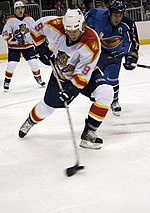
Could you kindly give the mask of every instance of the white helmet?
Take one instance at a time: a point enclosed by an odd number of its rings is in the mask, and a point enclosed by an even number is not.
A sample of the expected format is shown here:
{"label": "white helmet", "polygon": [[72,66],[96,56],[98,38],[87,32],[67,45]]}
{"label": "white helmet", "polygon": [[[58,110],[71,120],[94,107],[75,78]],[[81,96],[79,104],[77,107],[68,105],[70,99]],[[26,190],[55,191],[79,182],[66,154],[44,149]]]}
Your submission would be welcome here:
{"label": "white helmet", "polygon": [[79,29],[82,33],[83,31],[83,24],[85,21],[84,16],[81,10],[79,9],[68,9],[66,13],[63,18],[63,23],[65,30],[74,30]]}
{"label": "white helmet", "polygon": [[23,2],[22,1],[18,1],[14,3],[14,8],[16,9],[18,7],[24,7],[25,6]]}

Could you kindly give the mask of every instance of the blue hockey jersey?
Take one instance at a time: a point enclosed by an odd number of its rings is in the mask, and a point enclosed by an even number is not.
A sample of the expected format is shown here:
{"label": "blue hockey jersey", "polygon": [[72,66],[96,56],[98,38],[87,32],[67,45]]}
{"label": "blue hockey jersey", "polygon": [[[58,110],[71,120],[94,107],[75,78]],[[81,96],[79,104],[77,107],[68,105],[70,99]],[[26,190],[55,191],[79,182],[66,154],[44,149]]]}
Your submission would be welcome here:
{"label": "blue hockey jersey", "polygon": [[124,52],[124,55],[128,55],[129,52],[132,53],[138,54],[139,46],[139,42],[137,30],[136,26],[133,20],[130,19],[125,16],[123,16],[123,18],[121,22],[116,26],[112,26],[109,19],[109,9],[93,8],[85,15],[85,17],[87,25],[94,29],[98,34],[99,35],[102,47],[102,50],[112,53],[116,53],[121,51]]}

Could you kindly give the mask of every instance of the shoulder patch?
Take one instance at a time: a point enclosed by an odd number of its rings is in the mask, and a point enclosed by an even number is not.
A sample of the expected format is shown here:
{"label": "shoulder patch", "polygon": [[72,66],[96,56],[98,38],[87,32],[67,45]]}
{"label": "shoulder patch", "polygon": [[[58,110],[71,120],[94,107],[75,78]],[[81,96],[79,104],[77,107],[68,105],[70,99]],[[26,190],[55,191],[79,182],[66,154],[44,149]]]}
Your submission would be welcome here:
{"label": "shoulder patch", "polygon": [[84,35],[82,36],[80,41],[79,42],[83,43],[92,54],[93,55],[92,60],[94,60],[100,52],[100,40],[96,32],[92,29],[88,27],[86,27]]}
{"label": "shoulder patch", "polygon": [[91,49],[94,51],[99,49],[99,46],[97,42],[93,41],[92,43],[91,41]]}
{"label": "shoulder patch", "polygon": [[65,32],[62,22],[62,17],[57,18],[53,19],[52,19],[46,22],[45,25],[50,27],[57,31],[58,32],[62,34],[66,33]]}

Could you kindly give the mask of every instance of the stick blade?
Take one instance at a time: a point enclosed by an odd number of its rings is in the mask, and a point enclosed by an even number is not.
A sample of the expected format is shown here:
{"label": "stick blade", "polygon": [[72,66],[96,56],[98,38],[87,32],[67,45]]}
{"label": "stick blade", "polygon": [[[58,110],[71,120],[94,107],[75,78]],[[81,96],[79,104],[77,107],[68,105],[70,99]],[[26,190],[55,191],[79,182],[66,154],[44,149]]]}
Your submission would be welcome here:
{"label": "stick blade", "polygon": [[86,167],[82,166],[79,166],[78,163],[74,166],[70,167],[66,169],[66,175],[69,177],[75,174],[80,170],[82,170]]}

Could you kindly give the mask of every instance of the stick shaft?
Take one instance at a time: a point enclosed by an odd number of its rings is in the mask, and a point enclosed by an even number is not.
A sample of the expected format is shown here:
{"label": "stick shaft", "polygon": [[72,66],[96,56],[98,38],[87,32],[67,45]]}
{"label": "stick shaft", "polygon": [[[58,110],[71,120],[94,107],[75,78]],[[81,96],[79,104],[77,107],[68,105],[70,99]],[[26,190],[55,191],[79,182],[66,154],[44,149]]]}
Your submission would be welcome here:
{"label": "stick shaft", "polygon": [[138,67],[146,68],[150,69],[150,66],[141,64],[137,64]]}
{"label": "stick shaft", "polygon": [[[73,143],[74,147],[75,155],[77,163],[78,165],[79,161],[79,156],[77,147],[76,143],[75,138],[73,127],[70,113],[69,108],[66,102],[64,102],[65,107],[67,114],[69,124],[72,138]],[[54,65],[50,59],[50,63],[52,67],[52,69],[55,75],[60,91],[63,92],[63,88],[60,80],[56,69]]]}

